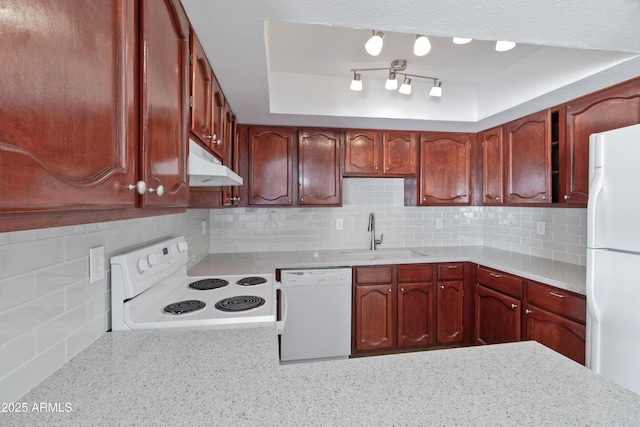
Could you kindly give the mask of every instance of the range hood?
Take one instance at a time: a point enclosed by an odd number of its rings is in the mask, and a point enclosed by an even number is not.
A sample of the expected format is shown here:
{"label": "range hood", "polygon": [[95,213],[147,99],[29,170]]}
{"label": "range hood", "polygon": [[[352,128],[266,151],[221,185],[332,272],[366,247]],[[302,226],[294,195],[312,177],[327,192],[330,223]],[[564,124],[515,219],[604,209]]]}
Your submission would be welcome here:
{"label": "range hood", "polygon": [[243,179],[238,175],[227,167],[221,164],[221,162],[212,155],[206,151],[197,143],[190,138],[188,163],[189,187],[206,187],[229,186],[239,186],[243,184]]}

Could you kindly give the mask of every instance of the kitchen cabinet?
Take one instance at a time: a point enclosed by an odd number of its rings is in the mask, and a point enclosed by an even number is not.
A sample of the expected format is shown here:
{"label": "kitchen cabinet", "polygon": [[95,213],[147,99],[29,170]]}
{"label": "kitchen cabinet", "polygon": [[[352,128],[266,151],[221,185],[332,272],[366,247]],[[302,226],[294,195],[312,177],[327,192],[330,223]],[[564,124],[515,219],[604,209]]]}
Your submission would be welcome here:
{"label": "kitchen cabinet", "polygon": [[640,123],[640,79],[635,79],[577,99],[565,105],[566,117],[566,131],[565,146],[563,150],[564,160],[562,164],[564,171],[564,190],[561,202],[580,207],[586,207],[588,198],[589,136],[593,133],[597,133]]}
{"label": "kitchen cabinet", "polygon": [[435,301],[433,277],[434,267],[429,264],[414,264],[410,265],[354,267],[354,287],[353,354],[368,354],[375,352],[426,347],[434,343],[435,329]]}
{"label": "kitchen cabinet", "polygon": [[190,76],[191,80],[190,103],[191,116],[190,127],[190,134],[193,139],[210,148],[214,138],[212,120],[213,116],[212,111],[212,69],[196,35],[192,29],[191,33]]}
{"label": "kitchen cabinet", "polygon": [[504,170],[505,160],[504,126],[499,126],[494,128],[484,131],[479,134],[479,141],[481,142],[482,158],[481,164],[482,172],[482,205],[505,205],[504,188],[505,174]]}
{"label": "kitchen cabinet", "polygon": [[521,337],[521,306],[523,279],[496,270],[478,267],[476,273],[475,302],[475,344],[493,344],[520,341]]}
{"label": "kitchen cabinet", "polygon": [[463,339],[464,282],[464,263],[460,262],[458,263],[438,264],[437,268],[438,274],[436,306],[437,319],[436,324],[436,339],[438,344],[444,344],[461,343]]}
{"label": "kitchen cabinet", "polygon": [[525,331],[525,339],[535,340],[581,364],[585,364],[586,310],[586,300],[584,296],[532,281],[527,281],[527,289],[526,294],[527,302],[524,313]]}
{"label": "kitchen cabinet", "polygon": [[[226,118],[225,123],[225,131],[224,135],[225,145],[225,158],[223,163],[236,173],[239,173],[239,155],[237,129],[236,121],[231,109],[227,102],[225,100],[225,114]],[[234,207],[239,205],[241,192],[239,186],[224,186],[222,193],[222,205]]]}
{"label": "kitchen cabinet", "polygon": [[292,205],[294,199],[292,190],[293,170],[294,132],[292,128],[281,127],[277,128],[265,127],[250,127],[247,132],[248,154],[247,201],[249,205]]}
{"label": "kitchen cabinet", "polygon": [[467,205],[471,203],[471,156],[472,150],[471,135],[462,133],[421,133],[420,138],[420,149],[421,153],[420,170],[418,181],[418,205],[424,205]]}
{"label": "kitchen cabinet", "polygon": [[147,190],[142,196],[142,206],[165,207],[174,206],[184,207],[188,205],[189,192],[187,172],[187,128],[189,88],[189,22],[179,0],[165,0],[161,1],[141,0],[141,9],[140,42],[142,47],[140,58],[140,145],[142,160],[141,178],[146,184]]}
{"label": "kitchen cabinet", "polygon": [[417,152],[418,145],[415,133],[404,131],[351,130],[346,130],[345,135],[345,159],[344,176],[415,176],[417,172],[418,157]]}
{"label": "kitchen cabinet", "polygon": [[2,7],[9,18],[3,19],[0,46],[2,53],[0,106],[0,209],[4,212],[93,209],[135,207],[136,194],[127,187],[138,180],[138,142],[136,92],[138,85],[134,64],[137,60],[136,3],[122,0],[96,2],[74,1],[60,2],[7,0]]}
{"label": "kitchen cabinet", "polygon": [[512,204],[527,204],[548,205],[552,203],[551,168],[551,110],[547,110],[507,123],[505,135],[507,150],[507,203]]}
{"label": "kitchen cabinet", "polygon": [[322,129],[306,130],[298,130],[298,205],[310,205],[341,206],[340,144],[340,139],[338,131]]}

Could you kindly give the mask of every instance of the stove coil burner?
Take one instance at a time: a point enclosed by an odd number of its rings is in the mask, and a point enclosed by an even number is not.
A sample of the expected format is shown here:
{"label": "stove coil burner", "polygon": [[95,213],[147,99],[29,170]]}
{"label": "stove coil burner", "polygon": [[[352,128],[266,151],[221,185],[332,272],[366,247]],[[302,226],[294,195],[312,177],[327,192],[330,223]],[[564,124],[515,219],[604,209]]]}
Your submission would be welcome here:
{"label": "stove coil burner", "polygon": [[164,309],[164,313],[172,314],[176,315],[189,313],[203,309],[207,305],[203,302],[198,300],[186,300],[167,305]]}
{"label": "stove coil burner", "polygon": [[205,279],[190,283],[189,287],[195,290],[211,290],[221,288],[230,284],[227,280],[216,278],[212,278],[210,279]]}
{"label": "stove coil burner", "polygon": [[236,284],[243,286],[250,286],[262,284],[266,283],[267,281],[265,278],[261,277],[246,277],[236,282]]}
{"label": "stove coil burner", "polygon": [[229,312],[235,312],[244,311],[259,307],[265,304],[265,299],[257,296],[237,296],[235,297],[227,298],[219,301],[215,304],[215,308],[222,311]]}

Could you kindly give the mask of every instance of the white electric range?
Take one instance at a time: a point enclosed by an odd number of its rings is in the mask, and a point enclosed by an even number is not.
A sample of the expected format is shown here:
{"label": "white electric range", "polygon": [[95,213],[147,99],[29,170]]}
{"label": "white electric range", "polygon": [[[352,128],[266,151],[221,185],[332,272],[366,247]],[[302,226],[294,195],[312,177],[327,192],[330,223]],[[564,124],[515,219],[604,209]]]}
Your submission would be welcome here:
{"label": "white electric range", "polygon": [[272,274],[227,275],[212,277],[191,277],[187,275],[188,246],[183,236],[165,241],[111,258],[112,331],[202,326],[250,324],[275,322],[275,288]]}

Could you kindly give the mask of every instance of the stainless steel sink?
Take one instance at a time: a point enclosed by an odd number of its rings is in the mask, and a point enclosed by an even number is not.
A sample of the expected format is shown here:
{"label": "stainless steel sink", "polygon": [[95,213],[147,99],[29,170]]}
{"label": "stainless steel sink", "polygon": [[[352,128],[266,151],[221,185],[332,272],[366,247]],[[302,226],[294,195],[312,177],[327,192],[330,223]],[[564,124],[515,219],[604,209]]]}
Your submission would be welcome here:
{"label": "stainless steel sink", "polygon": [[348,259],[351,260],[394,260],[423,258],[429,256],[410,250],[404,250],[400,249],[396,250],[383,250],[379,249],[374,251],[370,250],[345,250],[340,252]]}

